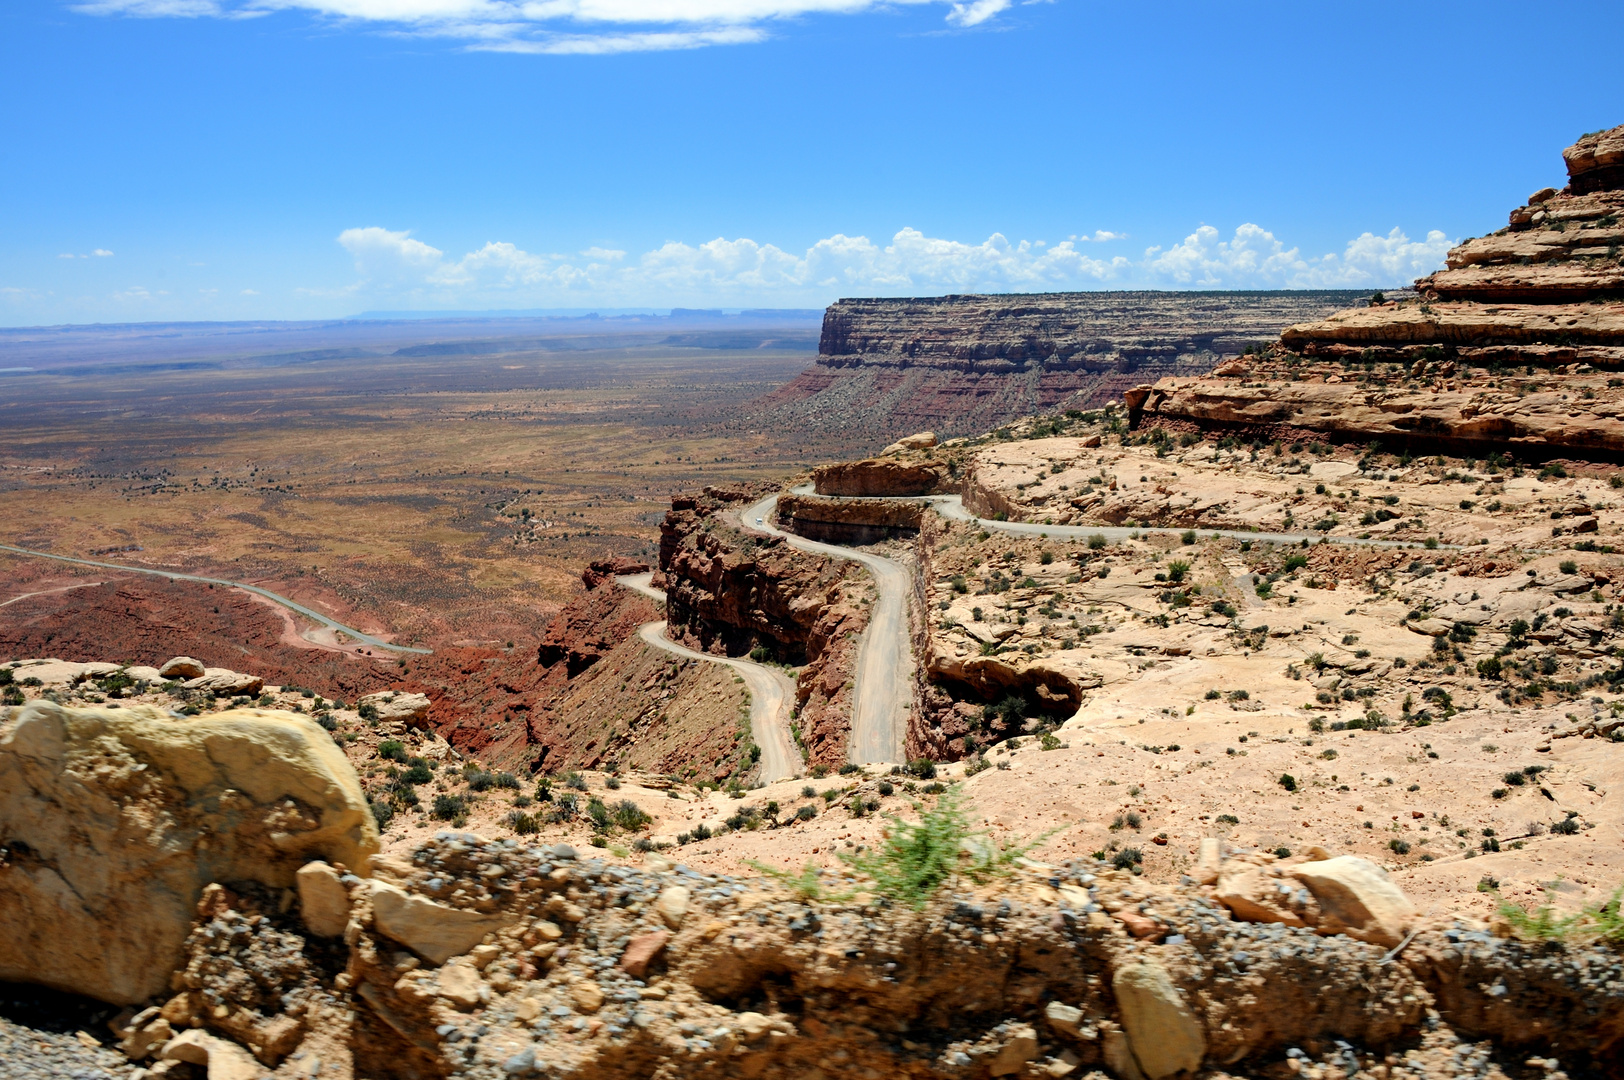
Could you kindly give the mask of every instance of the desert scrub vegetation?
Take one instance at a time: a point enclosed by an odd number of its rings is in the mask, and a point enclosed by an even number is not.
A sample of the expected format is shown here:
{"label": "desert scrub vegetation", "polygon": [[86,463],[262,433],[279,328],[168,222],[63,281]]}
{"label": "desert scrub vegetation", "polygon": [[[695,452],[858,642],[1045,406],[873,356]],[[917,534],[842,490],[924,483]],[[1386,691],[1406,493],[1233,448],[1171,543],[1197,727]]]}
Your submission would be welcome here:
{"label": "desert scrub vegetation", "polygon": [[1549,901],[1552,893],[1546,891],[1546,903],[1532,910],[1507,900],[1495,888],[1489,887],[1499,901],[1497,915],[1508,924],[1514,936],[1525,940],[1568,942],[1600,941],[1617,946],[1624,946],[1624,911],[1620,910],[1624,897],[1624,887],[1619,887],[1606,902],[1596,905],[1587,905],[1571,915],[1558,915],[1554,906]]}
{"label": "desert scrub vegetation", "polygon": [[[951,879],[962,876],[980,884],[1006,873],[1013,862],[1052,837],[1059,829],[1049,830],[1035,839],[1007,845],[991,837],[986,830],[974,829],[960,789],[946,789],[931,809],[914,802],[918,820],[913,823],[891,814],[881,842],[871,852],[843,853],[839,857],[854,874],[873,882],[873,891],[893,902],[919,909]],[[824,890],[816,867],[810,864],[793,872],[752,862],[751,866],[808,899],[841,900],[856,894],[833,894]]]}

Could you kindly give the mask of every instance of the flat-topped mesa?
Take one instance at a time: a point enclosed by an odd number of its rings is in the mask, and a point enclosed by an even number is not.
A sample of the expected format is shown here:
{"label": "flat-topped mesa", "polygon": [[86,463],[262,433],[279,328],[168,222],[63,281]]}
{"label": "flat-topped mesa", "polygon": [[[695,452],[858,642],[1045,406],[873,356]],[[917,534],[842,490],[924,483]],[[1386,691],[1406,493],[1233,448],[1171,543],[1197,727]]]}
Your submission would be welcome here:
{"label": "flat-topped mesa", "polygon": [[1318,292],[1108,292],[984,295],[840,300],[826,311],[817,364],[758,402],[751,424],[793,427],[815,435],[843,456],[867,453],[905,434],[928,430],[943,438],[986,431],[1028,415],[1101,406],[1137,383],[1167,375],[1202,375],[1222,356],[1276,336],[1282,327],[1362,302],[1366,293],[1345,290]]}

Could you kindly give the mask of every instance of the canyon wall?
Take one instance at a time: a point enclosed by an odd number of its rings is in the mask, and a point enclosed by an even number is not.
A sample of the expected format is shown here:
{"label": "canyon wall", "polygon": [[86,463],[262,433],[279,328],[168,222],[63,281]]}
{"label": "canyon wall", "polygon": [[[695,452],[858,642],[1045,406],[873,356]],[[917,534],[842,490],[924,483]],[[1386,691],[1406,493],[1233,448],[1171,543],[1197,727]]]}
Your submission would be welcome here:
{"label": "canyon wall", "polygon": [[841,300],[826,310],[817,363],[785,387],[760,400],[750,423],[793,425],[823,438],[877,446],[910,432],[931,430],[944,437],[988,430],[1022,415],[1104,404],[1136,384],[1165,376],[1205,374],[1222,356],[1238,354],[1247,344],[1274,337],[1287,325],[1318,318],[1361,301],[1367,293],[1348,291],[1286,292],[1102,292]]}

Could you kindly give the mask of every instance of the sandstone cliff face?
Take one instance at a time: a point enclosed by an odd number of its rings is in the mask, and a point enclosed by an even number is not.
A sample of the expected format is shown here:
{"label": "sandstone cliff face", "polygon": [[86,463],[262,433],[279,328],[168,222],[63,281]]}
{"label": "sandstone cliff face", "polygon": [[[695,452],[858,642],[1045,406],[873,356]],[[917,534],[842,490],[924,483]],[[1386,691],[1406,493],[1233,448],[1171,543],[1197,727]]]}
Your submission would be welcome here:
{"label": "sandstone cliff face", "polygon": [[935,493],[941,490],[950,473],[948,465],[924,462],[878,459],[860,460],[816,467],[813,471],[814,492],[822,496],[915,496]]}
{"label": "sandstone cliff face", "polygon": [[1283,330],[1278,346],[1214,369],[1211,378],[1167,378],[1125,396],[1135,420],[1186,422],[1256,431],[1270,428],[1483,455],[1512,450],[1536,457],[1562,456],[1616,460],[1624,449],[1624,383],[1597,373],[1624,368],[1624,226],[1624,169],[1619,163],[1624,127],[1587,136],[1564,152],[1571,179],[1564,191],[1544,188],[1511,213],[1509,227],[1451,250],[1445,269],[1417,282],[1418,297],[1351,310]]}
{"label": "sandstone cliff face", "polygon": [[781,526],[801,536],[828,543],[861,545],[873,543],[896,536],[916,533],[928,509],[921,503],[868,499],[847,499],[787,494],[779,498],[778,513]]}
{"label": "sandstone cliff face", "polygon": [[868,621],[866,611],[845,597],[854,572],[850,563],[797,551],[779,539],[745,535],[726,516],[758,492],[721,492],[709,488],[704,495],[676,498],[662,526],[660,565],[666,591],[669,634],[693,648],[720,654],[741,655],[760,645],[780,661],[806,664],[797,681],[798,727],[810,763],[837,765],[844,763],[851,716],[851,685],[859,638]]}
{"label": "sandstone cliff face", "polygon": [[1271,338],[1285,325],[1331,313],[1362,298],[1361,292],[1263,293],[1118,292],[843,300],[827,309],[818,363],[787,386],[761,400],[756,422],[795,425],[826,437],[843,437],[872,446],[927,428],[943,436],[985,431],[1022,415],[1103,404],[1139,382],[1165,375],[1195,375],[1209,370],[1220,356],[1237,352],[1249,342]]}

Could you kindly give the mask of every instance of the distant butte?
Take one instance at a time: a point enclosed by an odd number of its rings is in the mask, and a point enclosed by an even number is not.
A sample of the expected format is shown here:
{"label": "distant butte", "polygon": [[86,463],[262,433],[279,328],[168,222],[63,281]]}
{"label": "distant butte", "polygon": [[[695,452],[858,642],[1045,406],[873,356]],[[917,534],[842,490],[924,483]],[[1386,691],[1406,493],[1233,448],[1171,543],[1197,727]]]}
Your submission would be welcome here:
{"label": "distant butte", "polygon": [[1105,292],[951,296],[922,298],[840,300],[826,310],[816,364],[790,383],[758,402],[756,422],[799,427],[814,435],[863,439],[878,444],[927,428],[945,437],[983,431],[1033,413],[1101,405],[1149,378],[1205,375],[1222,356],[1236,354],[1251,343],[1271,339],[1289,324],[1322,318],[1364,300],[1369,293],[1343,290],[1275,292]]}

